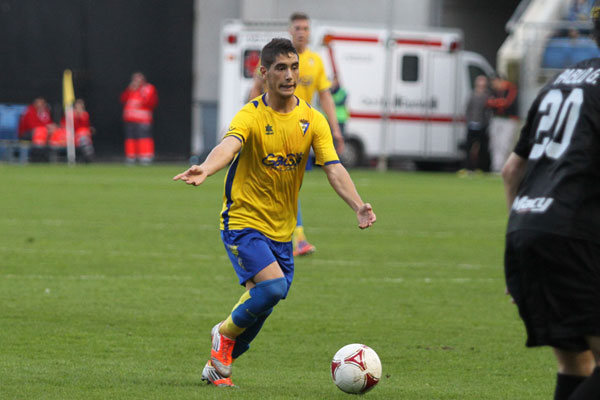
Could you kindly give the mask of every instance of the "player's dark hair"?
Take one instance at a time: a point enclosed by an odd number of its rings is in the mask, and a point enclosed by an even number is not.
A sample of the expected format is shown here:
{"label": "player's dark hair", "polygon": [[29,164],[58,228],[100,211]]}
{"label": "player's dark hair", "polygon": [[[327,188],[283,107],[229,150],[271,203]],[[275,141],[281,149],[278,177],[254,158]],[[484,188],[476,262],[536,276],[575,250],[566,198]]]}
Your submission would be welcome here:
{"label": "player's dark hair", "polygon": [[277,56],[283,54],[287,55],[291,53],[298,55],[298,54],[291,41],[287,39],[283,38],[273,38],[268,44],[264,46],[261,52],[261,65],[268,69],[269,69],[274,62]]}
{"label": "player's dark hair", "polygon": [[593,25],[593,29],[592,33],[595,40],[598,46],[600,46],[600,0],[596,0],[592,8],[591,13],[591,18]]}
{"label": "player's dark hair", "polygon": [[307,14],[302,12],[294,12],[290,17],[290,23],[292,23],[298,20],[309,20],[309,18]]}

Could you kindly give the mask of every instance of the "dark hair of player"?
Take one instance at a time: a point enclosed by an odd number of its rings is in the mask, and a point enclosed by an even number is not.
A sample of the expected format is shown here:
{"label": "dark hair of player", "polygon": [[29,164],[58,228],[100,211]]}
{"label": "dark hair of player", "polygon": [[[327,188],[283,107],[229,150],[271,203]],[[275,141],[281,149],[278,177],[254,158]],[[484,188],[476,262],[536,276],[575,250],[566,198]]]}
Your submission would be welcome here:
{"label": "dark hair of player", "polygon": [[596,0],[592,8],[591,13],[591,17],[593,24],[593,36],[598,46],[600,46],[600,0]]}
{"label": "dark hair of player", "polygon": [[268,44],[263,47],[261,54],[261,65],[268,69],[270,68],[275,61],[276,57],[282,54],[287,55],[291,53],[298,55],[298,54],[291,41],[287,39],[283,38],[273,38]]}
{"label": "dark hair of player", "polygon": [[307,14],[302,12],[294,12],[290,17],[290,23],[293,23],[294,21],[301,20],[309,20],[309,18]]}

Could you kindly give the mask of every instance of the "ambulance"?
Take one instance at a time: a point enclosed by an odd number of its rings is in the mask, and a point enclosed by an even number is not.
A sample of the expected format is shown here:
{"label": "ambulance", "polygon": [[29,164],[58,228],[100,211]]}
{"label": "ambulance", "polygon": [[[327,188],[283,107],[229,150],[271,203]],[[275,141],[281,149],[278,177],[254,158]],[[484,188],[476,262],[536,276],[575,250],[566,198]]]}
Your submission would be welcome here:
{"label": "ambulance", "polygon": [[[362,165],[369,161],[385,159],[408,160],[421,165],[457,164],[464,156],[463,144],[466,136],[464,112],[477,75],[493,76],[494,70],[481,55],[463,50],[463,36],[459,30],[387,30],[383,27],[312,20],[311,25],[311,50],[319,52],[324,62],[330,79],[335,75],[348,94],[347,105],[350,117],[345,127],[346,148],[341,157],[348,167]],[[289,37],[286,22],[251,22],[236,20],[227,20],[222,29],[218,134],[220,139],[235,114],[247,101],[255,71],[260,59],[260,49],[274,37]],[[319,107],[316,95],[314,106]]]}

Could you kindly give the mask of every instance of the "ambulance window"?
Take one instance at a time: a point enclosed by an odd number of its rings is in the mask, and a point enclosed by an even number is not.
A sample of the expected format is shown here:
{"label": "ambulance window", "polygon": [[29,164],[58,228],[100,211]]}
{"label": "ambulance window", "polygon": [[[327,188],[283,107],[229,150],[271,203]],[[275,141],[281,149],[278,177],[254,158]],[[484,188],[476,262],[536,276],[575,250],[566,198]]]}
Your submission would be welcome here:
{"label": "ambulance window", "polygon": [[488,76],[487,75],[483,69],[478,66],[474,65],[469,65],[468,68],[470,85],[471,89],[474,89],[475,81],[477,77],[481,75],[486,76]]}
{"label": "ambulance window", "polygon": [[260,62],[260,50],[245,50],[243,60],[243,74],[244,78],[253,78],[255,74],[256,69]]}
{"label": "ambulance window", "polygon": [[409,82],[415,82],[419,80],[419,57],[415,55],[402,55],[401,70],[401,77],[402,81]]}

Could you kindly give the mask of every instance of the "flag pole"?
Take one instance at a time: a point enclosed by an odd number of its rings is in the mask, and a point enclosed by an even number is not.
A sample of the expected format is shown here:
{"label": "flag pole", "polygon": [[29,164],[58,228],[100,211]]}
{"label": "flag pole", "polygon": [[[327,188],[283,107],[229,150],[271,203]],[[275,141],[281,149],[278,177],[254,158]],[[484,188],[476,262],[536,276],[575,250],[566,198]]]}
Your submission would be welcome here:
{"label": "flag pole", "polygon": [[64,71],[63,78],[63,99],[65,115],[67,138],[67,156],[68,164],[71,166],[75,165],[76,160],[75,147],[74,120],[73,104],[75,100],[72,76],[72,71],[68,69]]}

